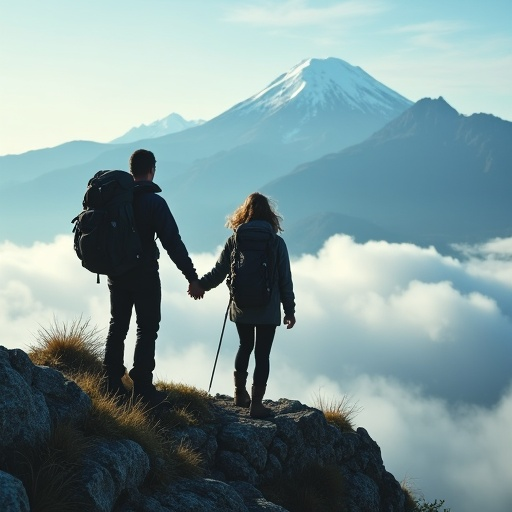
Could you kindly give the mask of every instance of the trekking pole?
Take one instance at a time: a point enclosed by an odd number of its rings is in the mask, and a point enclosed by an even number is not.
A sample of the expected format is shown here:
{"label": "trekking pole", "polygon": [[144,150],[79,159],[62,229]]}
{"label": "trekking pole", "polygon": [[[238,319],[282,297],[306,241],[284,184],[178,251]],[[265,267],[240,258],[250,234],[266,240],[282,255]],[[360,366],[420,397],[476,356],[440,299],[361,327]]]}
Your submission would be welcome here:
{"label": "trekking pole", "polygon": [[208,394],[210,391],[212,384],[216,367],[217,362],[221,346],[223,336],[225,328],[229,308],[231,301],[231,296],[226,310],[226,311],[223,324],[218,347],[216,355],[212,373],[208,390]]}

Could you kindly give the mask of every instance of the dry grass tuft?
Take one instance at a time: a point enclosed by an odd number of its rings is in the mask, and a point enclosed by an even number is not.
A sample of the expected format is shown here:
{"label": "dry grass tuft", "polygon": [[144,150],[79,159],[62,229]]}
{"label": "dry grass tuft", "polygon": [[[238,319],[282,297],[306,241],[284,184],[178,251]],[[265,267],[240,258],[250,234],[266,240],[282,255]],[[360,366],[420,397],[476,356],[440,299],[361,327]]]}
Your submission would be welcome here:
{"label": "dry grass tuft", "polygon": [[152,488],[164,488],[171,482],[181,478],[193,478],[202,476],[204,474],[203,467],[203,461],[200,455],[189,446],[181,440],[176,439],[168,444],[165,451],[160,458],[153,461],[154,466],[147,479],[147,484]]}
{"label": "dry grass tuft", "polygon": [[20,479],[23,483],[29,499],[31,510],[42,512],[52,512],[56,510],[64,512],[74,512],[78,510],[83,510],[86,504],[81,502],[77,490],[79,486],[83,484],[80,473],[81,466],[80,462],[83,454],[91,445],[91,441],[85,437],[81,431],[70,425],[58,425],[46,443],[34,448],[20,448],[11,458],[8,465],[9,471]]}
{"label": "dry grass tuft", "polygon": [[422,493],[412,484],[411,479],[405,477],[401,483],[401,487],[405,494],[405,499],[404,512],[450,512],[450,509],[442,508],[444,504],[444,500],[437,500],[437,499],[430,503],[426,501]]}
{"label": "dry grass tuft", "polygon": [[212,417],[210,406],[210,398],[207,392],[185,384],[179,383],[168,383],[160,381],[155,384],[158,389],[168,394],[168,400],[172,405],[176,413],[174,420],[178,422],[178,426],[189,426],[210,421]]}
{"label": "dry grass tuft", "polygon": [[28,355],[34,364],[53,367],[68,375],[73,375],[80,372],[94,373],[99,374],[103,371],[101,362],[103,351],[103,340],[98,336],[98,329],[89,327],[89,321],[83,321],[81,317],[68,325],[64,323],[60,325],[54,318],[54,323],[48,328],[40,328],[37,334],[36,344],[29,347]]}
{"label": "dry grass tuft", "polygon": [[314,406],[323,412],[327,422],[333,425],[343,432],[354,432],[354,417],[361,411],[361,407],[358,406],[358,402],[352,403],[349,397],[345,395],[341,399],[326,401],[321,395],[316,395],[314,402]]}
{"label": "dry grass tuft", "polygon": [[75,379],[78,385],[92,398],[92,408],[85,426],[86,435],[97,436],[112,439],[130,439],[141,445],[150,456],[159,456],[164,452],[167,441],[157,423],[153,421],[142,404],[138,402],[133,403],[129,402],[121,403],[106,395],[101,391],[97,376],[90,374],[78,374]]}
{"label": "dry grass tuft", "polygon": [[147,480],[151,486],[163,486],[180,477],[192,477],[202,475],[202,461],[200,455],[184,444],[175,440],[170,426],[174,427],[176,423],[176,411],[163,412],[157,415],[152,414],[142,402],[130,400],[119,402],[103,393],[95,376],[83,374],[77,377],[77,384],[92,398],[92,409],[85,427],[86,434],[113,439],[131,439],[140,445],[151,459],[151,470]]}

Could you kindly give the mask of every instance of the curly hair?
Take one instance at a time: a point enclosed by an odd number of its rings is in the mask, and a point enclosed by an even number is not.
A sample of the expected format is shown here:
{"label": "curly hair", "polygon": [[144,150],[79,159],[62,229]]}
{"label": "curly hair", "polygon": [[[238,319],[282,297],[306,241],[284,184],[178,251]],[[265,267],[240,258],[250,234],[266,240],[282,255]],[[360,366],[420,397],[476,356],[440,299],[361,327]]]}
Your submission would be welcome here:
{"label": "curly hair", "polygon": [[269,222],[276,233],[284,230],[281,226],[282,218],[277,212],[274,202],[259,192],[256,192],[249,195],[241,205],[227,218],[226,227],[230,228],[234,230],[243,224],[252,220],[261,220]]}

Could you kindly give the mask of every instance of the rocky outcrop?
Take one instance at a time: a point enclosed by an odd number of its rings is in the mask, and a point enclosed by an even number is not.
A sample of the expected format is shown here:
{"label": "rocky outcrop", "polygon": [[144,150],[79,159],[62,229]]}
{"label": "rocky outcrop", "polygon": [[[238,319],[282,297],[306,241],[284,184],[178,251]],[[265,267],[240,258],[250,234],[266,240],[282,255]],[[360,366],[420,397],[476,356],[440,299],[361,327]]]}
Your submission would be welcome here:
{"label": "rocky outcrop", "polygon": [[[323,412],[292,400],[266,401],[275,415],[267,420],[250,419],[247,410],[235,408],[231,397],[218,395],[211,400],[212,420],[200,425],[172,430],[173,439],[188,445],[201,454],[204,466],[204,476],[200,478],[176,479],[164,488],[152,489],[145,482],[153,463],[141,446],[132,440],[94,439],[75,471],[75,476],[81,483],[79,501],[88,512],[118,511],[177,512],[235,512],[282,511],[290,510],[269,501],[262,492],[279,482],[295,481],[309,471],[321,472],[323,468],[333,468],[340,477],[340,504],[323,510],[354,512],[400,512],[404,511],[405,495],[396,479],[385,469],[378,446],[363,427],[354,432],[343,432],[326,422]],[[34,365],[23,351],[0,348],[0,425],[2,429],[0,440],[0,503],[8,505],[7,511],[30,511],[26,490],[9,465],[20,446],[36,447],[45,443],[56,426],[64,422],[78,425],[85,424],[91,408],[91,400],[76,384],[54,369]]]}

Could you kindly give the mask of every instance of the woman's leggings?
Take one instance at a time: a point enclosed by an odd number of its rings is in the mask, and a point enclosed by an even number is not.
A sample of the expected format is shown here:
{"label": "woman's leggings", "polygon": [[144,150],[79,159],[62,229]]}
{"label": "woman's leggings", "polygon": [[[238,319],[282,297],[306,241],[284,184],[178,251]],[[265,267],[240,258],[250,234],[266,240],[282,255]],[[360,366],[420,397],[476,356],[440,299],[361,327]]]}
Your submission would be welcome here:
{"label": "woman's leggings", "polygon": [[254,348],[255,360],[255,367],[253,377],[253,384],[256,386],[266,386],[269,374],[270,368],[269,358],[276,329],[276,325],[260,325],[235,323],[239,334],[240,344],[235,360],[235,370],[238,372],[247,372],[250,356]]}

